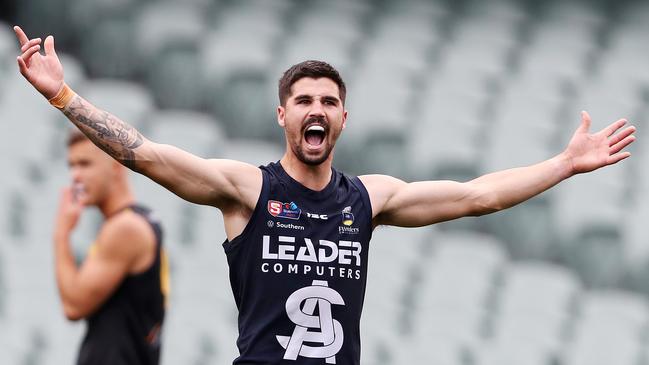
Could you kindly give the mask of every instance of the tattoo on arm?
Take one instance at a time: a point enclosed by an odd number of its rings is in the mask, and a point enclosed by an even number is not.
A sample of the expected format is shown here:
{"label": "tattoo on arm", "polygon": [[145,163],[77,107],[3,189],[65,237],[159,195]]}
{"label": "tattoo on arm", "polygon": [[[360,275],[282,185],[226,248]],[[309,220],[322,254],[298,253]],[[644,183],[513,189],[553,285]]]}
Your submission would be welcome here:
{"label": "tattoo on arm", "polygon": [[133,150],[141,145],[144,141],[142,136],[136,129],[107,112],[99,110],[77,95],[76,95],[68,106],[62,112],[95,144],[111,156],[127,167],[134,170],[136,169],[136,157]]}

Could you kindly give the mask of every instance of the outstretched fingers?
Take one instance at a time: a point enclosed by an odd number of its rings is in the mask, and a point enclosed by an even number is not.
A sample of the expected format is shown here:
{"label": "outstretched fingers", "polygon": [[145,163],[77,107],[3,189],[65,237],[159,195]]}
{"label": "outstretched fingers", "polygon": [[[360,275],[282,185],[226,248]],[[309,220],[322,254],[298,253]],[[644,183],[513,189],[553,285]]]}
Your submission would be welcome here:
{"label": "outstretched fingers", "polygon": [[611,165],[623,160],[631,156],[631,153],[629,152],[624,152],[620,153],[614,154],[610,156],[609,157],[607,161],[607,165]]}
{"label": "outstretched fingers", "polygon": [[36,38],[31,40],[30,40],[21,46],[21,52],[25,52],[28,49],[36,45],[40,45],[42,40],[40,39],[42,38]]}
{"label": "outstretched fingers", "polygon": [[631,135],[628,136],[622,139],[617,143],[610,146],[609,150],[609,154],[613,155],[619,152],[634,141],[635,141],[635,136]]}
{"label": "outstretched fingers", "polygon": [[[612,136],[609,140],[609,155],[608,159],[607,164],[614,164],[618,162],[631,156],[631,153],[627,151],[621,152],[622,150],[635,141],[636,137],[633,134],[636,130],[634,126],[629,126],[618,133]],[[627,122],[624,120],[620,120],[613,124],[624,122],[618,127],[614,130],[618,129]],[[611,126],[607,127],[611,129]]]}
{"label": "outstretched fingers", "polygon": [[18,26],[14,26],[14,31],[18,39],[19,43],[21,47],[29,41],[28,37],[26,35],[22,29]]}
{"label": "outstretched fingers", "polygon": [[624,119],[620,119],[603,129],[600,133],[603,133],[606,137],[610,137],[611,136],[617,131],[624,126],[627,122],[627,120],[623,118]]}
{"label": "outstretched fingers", "polygon": [[50,35],[46,37],[44,46],[46,57],[55,53],[54,48],[54,37]]}
{"label": "outstretched fingers", "polygon": [[54,36],[50,35],[46,37],[44,47],[45,45],[45,55],[48,56],[52,56],[56,57],[56,55],[54,43]]}
{"label": "outstretched fingers", "polygon": [[591,120],[590,116],[586,111],[582,111],[581,114],[582,121],[577,131],[579,132],[586,133],[589,131],[591,124]]}
{"label": "outstretched fingers", "polygon": [[18,66],[20,71],[23,76],[26,76],[28,71],[27,65],[26,64],[22,58],[23,57],[18,56],[17,59]]}
{"label": "outstretched fingers", "polygon": [[634,126],[629,126],[618,133],[614,135],[609,138],[609,146],[611,146],[615,145],[624,139],[632,134],[637,130]]}
{"label": "outstretched fingers", "polygon": [[20,66],[21,62],[22,61],[26,68],[29,64],[31,57],[40,50],[40,45],[36,44],[38,45],[33,46],[26,51],[20,56],[18,56],[18,60]]}

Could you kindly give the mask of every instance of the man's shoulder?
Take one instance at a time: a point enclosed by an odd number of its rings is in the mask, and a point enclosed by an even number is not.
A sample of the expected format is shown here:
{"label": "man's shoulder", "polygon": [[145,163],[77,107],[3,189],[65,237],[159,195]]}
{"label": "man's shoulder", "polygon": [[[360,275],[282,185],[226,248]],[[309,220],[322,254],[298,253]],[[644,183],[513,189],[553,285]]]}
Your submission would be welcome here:
{"label": "man's shoulder", "polygon": [[368,191],[369,192],[376,191],[391,190],[397,185],[405,183],[399,179],[389,175],[375,174],[367,174],[365,175],[359,175],[358,178]]}
{"label": "man's shoulder", "polygon": [[149,210],[143,207],[130,207],[115,214],[106,220],[103,226],[103,228],[114,230],[138,230],[147,227],[149,224],[144,213],[148,214]]}
{"label": "man's shoulder", "polygon": [[155,239],[154,233],[150,224],[145,217],[130,209],[128,209],[114,215],[105,221],[100,230],[98,237],[97,242],[103,249],[116,250],[125,250],[129,251],[136,248],[140,245],[144,245]]}

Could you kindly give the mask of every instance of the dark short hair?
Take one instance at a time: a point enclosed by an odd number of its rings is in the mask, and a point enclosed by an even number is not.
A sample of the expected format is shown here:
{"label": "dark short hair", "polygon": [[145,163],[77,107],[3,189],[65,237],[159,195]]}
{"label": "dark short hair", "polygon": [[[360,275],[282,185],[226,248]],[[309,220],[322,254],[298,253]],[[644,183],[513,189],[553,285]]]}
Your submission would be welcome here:
{"label": "dark short hair", "polygon": [[70,147],[80,142],[89,140],[87,136],[77,128],[70,128],[69,131],[67,141],[67,146]]}
{"label": "dark short hair", "polygon": [[285,71],[279,82],[279,100],[281,105],[284,106],[291,93],[291,88],[293,84],[304,77],[315,78],[328,78],[337,84],[339,91],[339,97],[344,105],[346,94],[346,86],[339,73],[335,68],[326,62],[314,60],[308,60],[294,65]]}

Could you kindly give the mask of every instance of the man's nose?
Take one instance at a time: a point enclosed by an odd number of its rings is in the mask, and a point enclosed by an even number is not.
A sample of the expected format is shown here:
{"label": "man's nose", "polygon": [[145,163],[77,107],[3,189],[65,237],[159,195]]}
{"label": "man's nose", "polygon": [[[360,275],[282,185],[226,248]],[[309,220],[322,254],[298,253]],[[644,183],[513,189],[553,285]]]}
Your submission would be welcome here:
{"label": "man's nose", "polygon": [[315,100],[311,105],[311,109],[309,115],[312,116],[324,116],[324,109],[323,105],[319,100]]}
{"label": "man's nose", "polygon": [[79,168],[73,167],[71,170],[71,177],[73,182],[75,183],[80,182],[81,176],[81,172]]}

